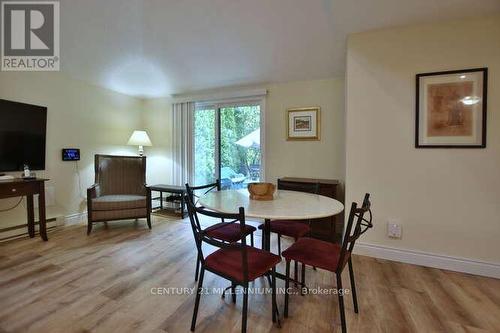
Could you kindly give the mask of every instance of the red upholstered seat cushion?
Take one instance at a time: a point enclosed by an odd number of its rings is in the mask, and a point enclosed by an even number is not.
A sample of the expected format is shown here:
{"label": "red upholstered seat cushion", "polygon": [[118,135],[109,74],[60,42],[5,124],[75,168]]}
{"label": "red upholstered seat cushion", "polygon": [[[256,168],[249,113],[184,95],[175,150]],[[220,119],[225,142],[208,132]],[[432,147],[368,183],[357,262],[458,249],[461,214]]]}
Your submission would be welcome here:
{"label": "red upholstered seat cushion", "polygon": [[[341,250],[341,246],[337,244],[334,244],[324,241],[307,237],[303,237],[296,242],[284,251],[283,250],[282,255],[287,260],[293,260],[312,266],[334,272],[337,268]],[[346,264],[349,258],[349,252],[346,252],[346,255],[344,259],[343,266]]]}
{"label": "red upholstered seat cushion", "polygon": [[[218,223],[209,227],[205,229],[206,234],[211,237],[228,242],[236,242],[241,239],[240,224],[238,223],[227,223],[221,222],[223,223]],[[249,225],[245,225],[245,236],[250,234],[257,230],[255,227]]]}
{"label": "red upholstered seat cushion", "polygon": [[[205,266],[210,270],[230,278],[243,282],[243,268],[241,250],[239,249],[219,249],[205,258]],[[281,261],[280,257],[269,252],[253,247],[247,246],[248,274],[248,281],[251,281],[263,275],[270,270]]]}
{"label": "red upholstered seat cushion", "polygon": [[[310,232],[310,227],[306,224],[297,220],[274,220],[270,222],[271,232],[286,236],[292,237],[296,239],[302,237]],[[265,225],[260,225],[258,229],[263,229]]]}

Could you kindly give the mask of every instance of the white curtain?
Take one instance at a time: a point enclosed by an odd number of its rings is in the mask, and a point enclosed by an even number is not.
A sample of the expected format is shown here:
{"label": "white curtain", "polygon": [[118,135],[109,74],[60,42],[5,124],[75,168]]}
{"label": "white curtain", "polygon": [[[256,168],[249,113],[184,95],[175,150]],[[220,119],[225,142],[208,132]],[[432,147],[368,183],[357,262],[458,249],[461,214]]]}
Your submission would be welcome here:
{"label": "white curtain", "polygon": [[193,137],[192,133],[193,127],[192,128],[195,103],[191,102],[185,102],[181,103],[175,103],[172,105],[173,143],[173,173],[172,178],[175,185],[184,186],[186,182],[192,183],[191,174],[192,176],[192,149],[191,151]]}

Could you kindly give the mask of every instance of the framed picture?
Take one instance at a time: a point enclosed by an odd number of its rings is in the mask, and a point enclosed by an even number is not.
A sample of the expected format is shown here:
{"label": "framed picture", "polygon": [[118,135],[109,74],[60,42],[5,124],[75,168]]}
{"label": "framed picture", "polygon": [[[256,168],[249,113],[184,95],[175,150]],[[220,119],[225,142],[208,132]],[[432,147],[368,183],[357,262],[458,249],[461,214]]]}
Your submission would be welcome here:
{"label": "framed picture", "polygon": [[320,107],[309,107],[305,108],[292,108],[287,110],[287,140],[320,140]]}
{"label": "framed picture", "polygon": [[486,148],[487,83],[487,68],[472,69],[420,74],[416,75],[416,115],[415,148]]}

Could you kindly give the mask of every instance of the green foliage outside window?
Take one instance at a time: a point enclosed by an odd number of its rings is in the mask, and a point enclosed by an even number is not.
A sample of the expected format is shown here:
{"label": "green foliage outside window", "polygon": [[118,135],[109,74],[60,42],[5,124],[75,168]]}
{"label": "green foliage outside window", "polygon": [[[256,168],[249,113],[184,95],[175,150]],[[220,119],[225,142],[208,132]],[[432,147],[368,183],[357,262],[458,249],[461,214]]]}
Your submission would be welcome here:
{"label": "green foliage outside window", "polygon": [[[255,178],[251,171],[256,166],[260,165],[260,148],[246,148],[234,143],[260,127],[260,106],[256,106],[249,106],[227,107],[220,108],[221,128],[221,167],[229,167],[237,173],[241,174],[249,178]],[[215,133],[216,113],[214,109],[196,110],[194,121],[194,143],[195,173],[195,183],[200,184],[210,182],[214,180],[215,170]]]}

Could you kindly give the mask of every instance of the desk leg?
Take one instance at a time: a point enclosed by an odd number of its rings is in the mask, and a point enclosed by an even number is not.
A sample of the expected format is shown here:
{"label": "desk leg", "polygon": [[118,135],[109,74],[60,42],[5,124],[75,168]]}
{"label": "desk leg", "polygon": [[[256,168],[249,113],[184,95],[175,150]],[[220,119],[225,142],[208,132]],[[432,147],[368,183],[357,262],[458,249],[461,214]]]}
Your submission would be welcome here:
{"label": "desk leg", "polygon": [[40,189],[38,198],[39,218],[39,229],[41,238],[45,241],[49,240],[48,239],[47,237],[46,226],[46,217],[45,196],[45,191],[44,184],[42,181],[40,184]]}
{"label": "desk leg", "polygon": [[160,191],[160,209],[163,209],[163,192]]}
{"label": "desk leg", "polygon": [[27,217],[28,233],[30,238],[34,238],[35,236],[35,227],[34,212],[34,208],[33,195],[27,195]]}

